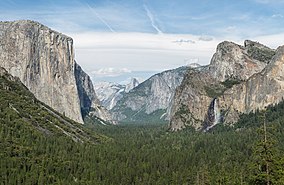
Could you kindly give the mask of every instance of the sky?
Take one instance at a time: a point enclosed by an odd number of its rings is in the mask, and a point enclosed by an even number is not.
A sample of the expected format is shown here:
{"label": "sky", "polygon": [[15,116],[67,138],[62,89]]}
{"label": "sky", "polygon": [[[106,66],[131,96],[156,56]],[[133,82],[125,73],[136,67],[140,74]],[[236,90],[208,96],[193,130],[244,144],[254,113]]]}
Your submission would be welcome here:
{"label": "sky", "polygon": [[284,0],[175,0],[35,0],[0,0],[0,21],[8,21],[28,19],[37,21],[55,30],[65,34],[73,38],[74,42],[76,60],[95,82],[101,81],[124,82],[131,77],[137,77],[145,79],[156,73],[175,68],[192,63],[198,63],[202,65],[210,64],[210,60],[216,49],[217,44],[225,40],[231,41],[241,44],[247,39],[257,41],[274,48],[284,44]]}

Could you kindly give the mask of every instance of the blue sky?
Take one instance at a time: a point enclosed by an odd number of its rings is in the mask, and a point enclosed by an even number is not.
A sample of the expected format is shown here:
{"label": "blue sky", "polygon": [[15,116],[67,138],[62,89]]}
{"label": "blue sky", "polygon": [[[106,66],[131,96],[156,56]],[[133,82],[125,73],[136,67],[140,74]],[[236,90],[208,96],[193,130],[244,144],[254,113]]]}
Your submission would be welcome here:
{"label": "blue sky", "polygon": [[208,64],[217,44],[225,39],[242,44],[243,40],[248,39],[257,40],[273,48],[284,44],[284,0],[176,0],[77,0],[39,0],[35,1],[21,0],[0,0],[0,20],[8,20],[29,19],[38,21],[58,31],[66,34],[74,38],[77,62],[96,79],[103,80],[104,78],[108,80],[113,76],[113,82],[121,74],[135,75],[135,71],[144,71],[137,74],[149,74],[181,66],[191,62],[198,62],[202,64]]}
{"label": "blue sky", "polygon": [[[283,20],[283,14],[284,0],[240,0],[236,1],[232,0],[173,0],[94,0],[39,0],[35,1],[21,0],[0,0],[1,20],[29,19],[36,20],[63,32],[82,31],[91,31],[108,32],[112,31],[119,32],[136,32],[157,33],[157,29],[153,27],[152,23],[147,13],[147,11],[152,15],[154,24],[158,29],[164,33],[179,34],[203,34],[216,36],[223,34],[236,34],[243,37],[255,36],[255,34],[268,34],[277,33],[284,30],[284,26],[280,25]],[[229,33],[227,32],[238,32],[239,33]]]}

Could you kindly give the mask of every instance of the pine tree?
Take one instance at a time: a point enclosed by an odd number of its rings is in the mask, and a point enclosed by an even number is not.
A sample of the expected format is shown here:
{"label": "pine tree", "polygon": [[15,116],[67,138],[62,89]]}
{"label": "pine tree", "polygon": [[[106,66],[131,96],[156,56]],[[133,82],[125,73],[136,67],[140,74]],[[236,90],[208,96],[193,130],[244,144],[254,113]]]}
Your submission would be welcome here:
{"label": "pine tree", "polygon": [[196,180],[196,184],[199,185],[209,185],[210,183],[208,168],[208,166],[206,165],[202,165],[202,166],[198,172],[197,173]]}
{"label": "pine tree", "polygon": [[254,157],[253,169],[254,173],[251,180],[251,184],[262,185],[269,185],[276,184],[277,182],[277,169],[276,165],[277,161],[277,151],[275,147],[275,140],[272,139],[271,135],[268,131],[265,114],[265,111],[263,111],[261,118],[263,122],[263,126],[262,127],[259,131],[260,135],[260,140],[255,147],[254,150],[253,159]]}

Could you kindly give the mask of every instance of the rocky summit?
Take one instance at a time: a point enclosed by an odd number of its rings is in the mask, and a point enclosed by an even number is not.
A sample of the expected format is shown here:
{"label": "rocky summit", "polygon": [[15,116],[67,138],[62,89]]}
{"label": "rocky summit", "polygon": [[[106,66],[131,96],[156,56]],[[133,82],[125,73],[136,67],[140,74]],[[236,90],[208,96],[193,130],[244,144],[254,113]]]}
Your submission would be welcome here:
{"label": "rocky summit", "polygon": [[257,109],[264,109],[266,106],[280,102],[284,97],[284,92],[283,88],[284,80],[283,72],[284,56],[284,51],[283,47],[279,47],[276,51],[256,42],[246,40],[243,47],[234,43],[225,41],[219,44],[215,53],[209,65],[201,67],[197,69],[192,69],[188,70],[181,84],[176,90],[172,105],[170,112],[170,129],[175,131],[191,126],[197,129],[201,129],[208,130],[218,123],[232,124],[237,121],[241,113],[248,113]]}
{"label": "rocky summit", "polygon": [[83,123],[83,117],[91,112],[95,112],[95,115],[105,120],[111,120],[107,111],[101,107],[94,91],[93,86],[89,77],[74,60],[74,55],[73,40],[69,37],[50,29],[42,24],[32,21],[15,21],[13,22],[0,22],[0,66],[6,69],[11,75],[18,77],[25,86],[34,94],[36,98],[43,102],[57,111],[78,122]]}
{"label": "rocky summit", "polygon": [[123,97],[125,93],[127,93],[131,90],[139,85],[139,81],[135,78],[131,78],[130,82],[125,85],[120,84],[111,82],[98,82],[94,84],[94,87],[97,94],[98,98],[103,106],[110,110],[114,107],[119,100]]}

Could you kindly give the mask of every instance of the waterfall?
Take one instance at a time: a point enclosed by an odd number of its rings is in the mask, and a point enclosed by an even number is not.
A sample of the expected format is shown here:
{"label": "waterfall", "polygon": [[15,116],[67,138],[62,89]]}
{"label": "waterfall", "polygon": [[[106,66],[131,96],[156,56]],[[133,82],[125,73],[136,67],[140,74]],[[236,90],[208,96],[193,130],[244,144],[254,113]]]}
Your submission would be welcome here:
{"label": "waterfall", "polygon": [[218,106],[218,102],[217,98],[214,98],[211,102],[208,109],[207,118],[205,122],[205,127],[206,125],[205,131],[208,131],[209,130],[220,122],[220,111]]}
{"label": "waterfall", "polygon": [[220,112],[218,107],[217,98],[214,98],[213,102],[214,104],[214,118],[213,127],[214,125],[215,127],[216,123],[217,125],[220,120]]}

